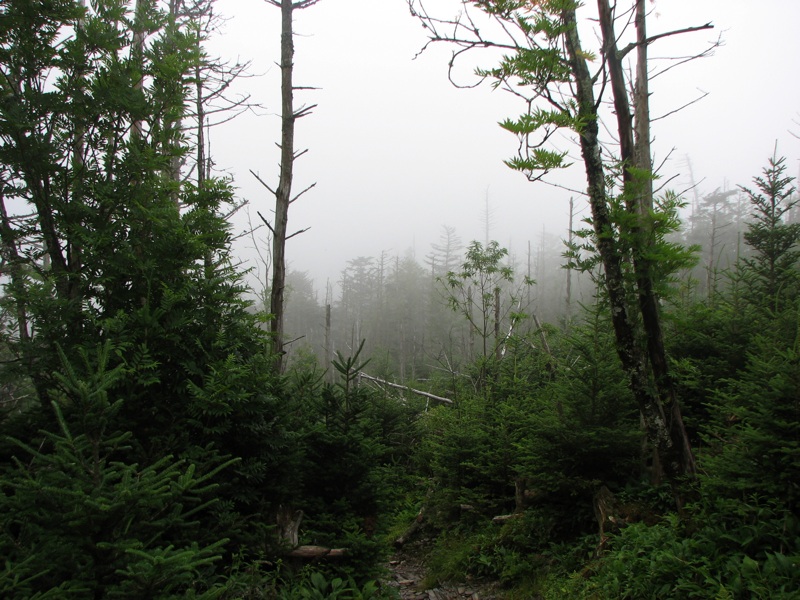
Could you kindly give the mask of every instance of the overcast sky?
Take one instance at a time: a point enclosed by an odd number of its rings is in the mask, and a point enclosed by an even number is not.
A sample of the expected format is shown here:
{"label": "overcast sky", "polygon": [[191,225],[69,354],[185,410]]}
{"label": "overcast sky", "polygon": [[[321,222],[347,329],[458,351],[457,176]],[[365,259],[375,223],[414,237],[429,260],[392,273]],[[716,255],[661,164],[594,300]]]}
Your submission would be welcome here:
{"label": "overcast sky", "polygon": [[[585,200],[561,188],[530,182],[501,163],[515,153],[516,139],[496,125],[502,118],[517,116],[524,107],[509,94],[486,87],[470,90],[456,89],[447,81],[447,63],[452,49],[436,46],[414,59],[426,40],[426,30],[410,15],[405,0],[324,0],[296,14],[295,84],[321,89],[295,93],[296,104],[318,104],[314,112],[297,123],[296,148],[310,150],[296,165],[295,191],[315,182],[317,186],[290,207],[289,231],[310,227],[309,231],[287,242],[288,268],[308,272],[322,289],[326,278],[336,281],[347,260],[360,256],[403,255],[411,249],[420,261],[440,235],[442,225],[454,226],[464,242],[484,238],[484,202],[488,194],[492,216],[492,237],[522,255],[530,239],[537,244],[544,225],[554,236],[566,236],[570,195],[585,215]],[[712,22],[716,29],[663,40],[651,48],[651,57],[695,52],[721,35],[724,43],[711,57],[685,65],[651,83],[653,117],[677,108],[706,91],[709,97],[654,124],[656,162],[673,152],[662,174],[675,177],[673,188],[683,190],[689,186],[688,155],[701,195],[720,187],[747,184],[762,170],[777,141],[779,154],[786,155],[791,175],[797,176],[800,156],[800,120],[800,3],[796,0],[745,0],[655,0],[648,34]],[[261,0],[218,0],[217,11],[229,19],[211,49],[222,57],[247,59],[259,76],[240,83],[270,114],[246,115],[212,132],[212,149],[217,166],[232,174],[239,194],[265,215],[275,201],[249,172],[250,168],[271,184],[277,183],[279,126],[279,10]],[[428,0],[429,10],[445,17],[458,11],[458,0]],[[580,162],[563,181],[585,189]],[[586,30],[583,44],[589,48],[596,41]],[[579,149],[562,144],[577,160]],[[249,255],[248,243],[239,244],[242,255]]]}

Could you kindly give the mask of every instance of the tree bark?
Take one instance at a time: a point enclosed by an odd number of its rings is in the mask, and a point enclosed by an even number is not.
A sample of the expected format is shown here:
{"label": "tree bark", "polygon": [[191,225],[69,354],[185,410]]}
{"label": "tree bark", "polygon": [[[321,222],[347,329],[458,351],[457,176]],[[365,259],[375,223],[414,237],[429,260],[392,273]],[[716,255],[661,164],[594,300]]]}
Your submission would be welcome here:
{"label": "tree bark", "polygon": [[[131,54],[140,72],[140,78],[135,82],[134,87],[137,92],[142,92],[144,85],[144,47],[146,35],[145,26],[145,18],[149,11],[152,4],[152,0],[137,0],[134,9],[133,34],[131,48]],[[131,134],[134,139],[141,139],[143,132],[143,121],[139,117],[131,122]]]}
{"label": "tree bark", "polygon": [[277,531],[276,531],[279,541],[283,542],[291,548],[296,548],[299,544],[299,529],[305,513],[301,510],[294,510],[292,507],[280,506],[276,516]]}

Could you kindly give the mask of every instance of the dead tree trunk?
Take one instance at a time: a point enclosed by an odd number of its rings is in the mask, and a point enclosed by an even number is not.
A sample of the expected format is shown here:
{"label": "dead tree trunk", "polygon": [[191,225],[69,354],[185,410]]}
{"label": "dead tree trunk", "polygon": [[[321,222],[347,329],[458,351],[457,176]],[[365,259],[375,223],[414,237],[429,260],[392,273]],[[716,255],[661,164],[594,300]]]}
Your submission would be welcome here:
{"label": "dead tree trunk", "polygon": [[296,548],[299,544],[299,530],[304,514],[302,510],[295,510],[290,507],[280,506],[277,513],[276,520],[277,528],[276,533],[279,540],[290,548]]}
{"label": "dead tree trunk", "polygon": [[293,66],[294,44],[292,21],[294,10],[302,9],[314,4],[319,0],[302,0],[295,2],[291,0],[268,0],[272,4],[281,9],[281,57],[280,61],[281,79],[281,144],[280,174],[278,185],[274,191],[275,201],[275,225],[270,227],[272,234],[272,272],[270,302],[272,349],[274,358],[273,369],[279,374],[283,368],[284,342],[284,293],[286,274],[285,246],[287,240],[295,234],[287,235],[288,216],[289,206],[296,197],[292,199],[292,189],[294,161],[304,152],[296,153],[294,147],[295,124],[298,119],[308,114],[315,107],[311,106],[295,110],[293,99]]}
{"label": "dead tree trunk", "polygon": [[275,372],[281,372],[283,364],[284,302],[284,292],[286,272],[285,253],[289,205],[293,175],[294,153],[294,133],[296,116],[293,105],[293,59],[294,49],[292,24],[293,4],[290,0],[282,0],[281,5],[281,110],[282,116],[281,153],[280,176],[275,195],[275,218],[273,231],[272,266],[272,276],[270,298],[271,330]]}

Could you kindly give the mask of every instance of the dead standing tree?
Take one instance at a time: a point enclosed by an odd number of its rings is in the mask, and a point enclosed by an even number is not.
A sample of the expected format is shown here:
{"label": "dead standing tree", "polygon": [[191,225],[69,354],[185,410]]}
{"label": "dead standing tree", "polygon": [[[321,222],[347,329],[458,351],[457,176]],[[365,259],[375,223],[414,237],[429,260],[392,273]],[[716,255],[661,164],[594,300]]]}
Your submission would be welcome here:
{"label": "dead standing tree", "polygon": [[[457,46],[449,63],[449,79],[462,88],[454,79],[456,60],[469,50],[491,48],[504,53],[497,67],[475,70],[478,76],[523,99],[528,110],[516,120],[509,119],[500,124],[519,138],[518,156],[506,161],[507,166],[525,173],[530,181],[542,181],[551,171],[569,166],[565,160],[568,152],[550,149],[555,133],[566,130],[577,134],[584,165],[593,231],[591,240],[602,272],[619,357],[640,410],[650,443],[656,450],[656,478],[662,473],[672,480],[695,473],[694,461],[668,372],[660,325],[656,285],[659,274],[648,257],[656,239],[652,183],[647,47],[658,39],[680,33],[712,28],[710,24],[646,36],[644,0],[632,0],[631,7],[625,14],[607,0],[598,0],[602,62],[593,74],[589,66],[597,57],[582,47],[577,16],[579,3],[572,0],[461,0],[462,12],[455,18],[443,19],[429,15],[422,0],[408,0],[412,14],[421,20],[429,33],[429,43],[444,42]],[[600,134],[605,109],[603,95],[609,87],[617,120],[617,151],[609,151]],[[635,24],[636,39],[620,51],[617,47],[616,19],[627,19],[626,25]],[[623,60],[636,48],[637,65],[632,70],[637,77],[630,99]],[[612,163],[604,155],[617,154]]]}
{"label": "dead standing tree", "polygon": [[285,246],[288,239],[304,232],[307,228],[287,235],[289,205],[316,184],[312,184],[292,197],[292,186],[294,161],[307,151],[296,152],[294,148],[295,123],[300,118],[309,114],[316,105],[304,106],[295,110],[293,96],[295,89],[311,89],[295,87],[293,83],[293,57],[294,53],[293,20],[293,11],[308,8],[320,0],[265,0],[271,4],[281,9],[281,54],[280,58],[281,82],[281,141],[279,145],[281,152],[279,181],[277,188],[273,189],[256,175],[258,179],[275,197],[275,213],[273,225],[259,213],[262,220],[268,227],[272,235],[272,276],[270,288],[270,303],[272,346],[274,358],[273,369],[278,373],[282,372],[284,349],[284,293],[286,274]]}

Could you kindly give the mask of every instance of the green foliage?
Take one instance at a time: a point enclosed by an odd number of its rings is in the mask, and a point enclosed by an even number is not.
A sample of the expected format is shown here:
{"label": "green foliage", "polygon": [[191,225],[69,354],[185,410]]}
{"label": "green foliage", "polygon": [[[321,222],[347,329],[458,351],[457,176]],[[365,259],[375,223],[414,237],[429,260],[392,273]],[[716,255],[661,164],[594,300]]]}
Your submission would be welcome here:
{"label": "green foliage", "polygon": [[[1,385],[33,389],[34,400],[2,423],[3,431],[19,442],[1,444],[4,517],[3,541],[8,577],[20,597],[58,585],[68,592],[104,588],[125,597],[214,594],[224,588],[217,578],[235,554],[253,559],[275,550],[270,541],[274,507],[297,493],[302,450],[296,407],[284,397],[283,382],[270,375],[267,338],[242,295],[241,275],[231,266],[229,225],[221,215],[234,200],[230,181],[207,178],[200,188],[184,183],[175,168],[189,149],[181,133],[188,74],[197,57],[197,43],[186,24],[179,26],[152,3],[139,3],[136,16],[127,2],[94,2],[87,11],[77,2],[32,3],[21,0],[6,5],[0,27],[0,204],[2,252],[14,266],[4,300],[2,347],[10,361],[0,367]],[[134,30],[145,33],[142,52],[133,38]]]}
{"label": "green foliage", "polygon": [[627,599],[658,598],[693,598],[715,600],[722,598],[751,599],[787,599],[796,597],[798,582],[797,566],[800,560],[795,543],[789,554],[775,549],[753,555],[749,552],[746,534],[743,530],[733,531],[720,528],[718,523],[706,520],[707,514],[702,512],[686,523],[674,516],[657,525],[632,524],[610,539],[608,554],[591,564],[587,573],[549,577],[544,598],[551,599],[568,597],[590,599],[613,598]]}
{"label": "green foliage", "polygon": [[559,152],[538,148],[531,151],[531,153],[526,158],[514,157],[504,161],[509,168],[527,173],[531,173],[540,171],[542,176],[550,171],[555,169],[568,167],[571,163],[565,163],[563,159],[567,156],[567,152]]}
{"label": "green foliage", "polygon": [[387,600],[394,597],[391,593],[384,589],[379,588],[375,581],[369,581],[362,585],[358,585],[352,578],[347,580],[337,577],[330,579],[326,578],[323,574],[317,571],[308,571],[300,581],[294,581],[289,588],[282,588],[276,596],[277,600]]}
{"label": "green foliage", "polygon": [[[565,160],[567,152],[549,150],[545,146],[550,138],[562,128],[581,133],[585,124],[579,116],[574,101],[561,99],[565,96],[558,89],[573,80],[574,76],[562,40],[571,28],[562,17],[562,10],[574,10],[576,4],[570,0],[549,0],[533,5],[523,1],[474,1],[483,12],[499,20],[505,29],[516,32],[510,36],[514,42],[510,50],[503,55],[496,67],[476,69],[476,74],[483,79],[489,79],[493,87],[508,89],[517,95],[528,100],[528,111],[516,120],[506,119],[499,125],[519,138],[519,155],[504,162],[510,168],[523,172],[532,182],[540,179],[552,171],[570,166]],[[536,106],[536,98],[549,99],[546,110]],[[505,51],[507,44],[501,44]],[[480,42],[478,46],[488,45]]]}
{"label": "green foliage", "polygon": [[[626,205],[625,194],[615,197],[609,197],[609,216],[612,229],[603,234],[615,239],[621,256],[629,257],[624,264],[630,287],[634,288],[634,278],[630,262],[635,256],[647,262],[658,296],[667,300],[674,296],[679,273],[696,263],[697,246],[686,247],[673,241],[675,233],[680,230],[681,222],[679,216],[680,210],[686,206],[685,201],[669,191],[655,200],[655,207],[643,219],[640,215],[630,213]],[[575,232],[576,241],[566,244],[567,248],[564,254],[569,267],[588,272],[595,272],[601,261],[597,248],[598,239],[591,216],[583,220],[589,226]],[[648,239],[647,243],[642,243],[641,237],[646,231]],[[650,178],[650,174],[638,174],[640,178]]]}
{"label": "green foliage", "polygon": [[[185,68],[191,58],[192,44],[174,31],[165,31],[164,15],[154,10],[140,15],[153,26],[153,41],[144,57],[130,51],[133,36],[124,3],[98,2],[88,11],[77,2],[55,2],[43,7],[22,0],[11,3],[1,31],[3,54],[0,58],[6,84],[0,101],[3,176],[0,181],[5,217],[2,242],[16,263],[12,296],[7,299],[17,308],[19,340],[11,340],[15,352],[24,354],[40,399],[46,407],[49,375],[59,366],[52,349],[58,343],[69,354],[72,348],[103,337],[103,321],[140,306],[144,300],[158,306],[161,285],[173,286],[202,254],[181,224],[177,207],[178,183],[165,176],[171,164],[183,155],[175,114],[183,115],[183,86],[168,85],[158,73],[176,61]],[[10,220],[5,202],[15,200],[27,216]],[[137,122],[142,132],[139,136],[125,134]],[[137,83],[147,70],[147,86]],[[36,332],[26,338],[22,331]]]}
{"label": "green foliage", "polygon": [[796,340],[788,349],[772,338],[761,337],[754,340],[746,368],[736,380],[731,380],[716,394],[712,410],[716,418],[709,424],[707,441],[711,446],[702,461],[710,471],[705,486],[720,498],[742,501],[752,495],[776,501],[789,514],[796,514],[800,506],[800,377],[800,359]]}
{"label": "green foliage", "polygon": [[565,340],[550,336],[550,346],[558,351],[555,357],[532,351],[528,342],[509,346],[486,396],[463,398],[455,408],[443,406],[430,410],[420,420],[420,441],[417,458],[421,473],[430,478],[432,490],[427,501],[426,518],[439,527],[450,529],[453,522],[469,528],[494,516],[515,511],[524,512],[529,529],[525,542],[503,551],[544,552],[553,542],[576,539],[595,529],[591,497],[600,484],[623,486],[638,475],[641,436],[637,415],[618,365],[607,360],[614,346],[602,312],[598,312]]}
{"label": "green foliage", "polygon": [[[272,374],[268,339],[242,296],[243,286],[229,254],[231,235],[222,215],[234,200],[230,181],[209,179],[195,188],[173,170],[189,149],[180,132],[198,44],[192,32],[146,2],[135,16],[128,2],[14,1],[4,4],[0,33],[0,224],[5,292],[0,313],[0,393],[13,397],[2,409],[0,456],[0,593],[4,598],[171,597],[377,598],[391,596],[371,581],[386,550],[387,514],[407,524],[425,505],[425,526],[438,534],[431,556],[432,579],[485,578],[555,598],[791,598],[798,588],[800,459],[797,293],[798,225],[784,222],[793,202],[783,159],[773,158],[749,195],[755,214],[745,238],[753,253],[741,262],[730,294],[703,305],[687,305],[670,319],[674,380],[696,440],[702,440],[700,487],[681,517],[655,518],[669,502],[645,484],[639,424],[602,301],[566,332],[545,324],[535,337],[514,330],[524,316],[507,251],[495,242],[470,244],[461,269],[453,269],[454,241],[432,265],[453,309],[482,344],[479,358],[464,366],[447,362],[448,382],[431,381],[453,393],[454,405],[424,409],[422,400],[400,400],[359,381],[367,360],[365,344],[333,361],[339,382],[325,385],[310,356],[283,379]],[[677,273],[691,264],[693,252],[673,243],[682,201],[668,192],[647,215],[630,209],[652,175],[628,169],[633,178],[619,195],[622,164],[607,176],[608,228],[581,232],[568,254],[572,266],[595,270],[598,242],[611,237],[626,275],[627,303],[637,304],[634,263],[668,301]],[[570,0],[480,2],[473,4],[517,27],[524,37],[496,68],[477,72],[499,85],[553,100],[573,76],[563,53],[563,11],[575,9]],[[383,258],[351,261],[342,292],[360,308],[368,305],[386,378],[396,364],[420,367],[412,316],[431,300],[419,293],[425,272],[409,259],[385,277]],[[500,123],[520,139],[521,154],[506,163],[532,177],[565,165],[565,155],[542,146],[559,129],[586,130],[573,100],[566,100]],[[312,569],[284,569],[272,528],[279,504],[304,510],[303,542],[348,548],[345,560]],[[603,484],[629,509],[608,541],[597,547],[593,496]],[[408,338],[396,344],[378,317],[384,309],[406,325]],[[383,294],[405,286],[416,287],[416,295]],[[134,29],[146,34],[142,49],[133,40]]]}
{"label": "green foliage", "polygon": [[398,406],[395,399],[387,400],[374,391],[359,383],[359,373],[366,363],[360,356],[363,343],[354,355],[347,357],[338,354],[333,364],[341,379],[335,385],[307,386],[304,410],[306,421],[302,429],[305,452],[295,505],[303,510],[305,515],[302,537],[309,543],[347,549],[347,555],[330,566],[332,575],[360,578],[379,575],[379,564],[386,551],[381,533],[387,525],[384,520],[398,500],[405,478],[402,468],[409,450],[406,443],[412,415]]}
{"label": "green foliage", "polygon": [[214,563],[220,560],[226,539],[200,545],[196,540],[205,538],[196,517],[215,502],[213,477],[235,461],[220,462],[203,474],[195,464],[166,455],[146,465],[133,461],[131,434],[114,429],[124,399],[113,400],[108,392],[122,375],[121,367],[109,371],[110,345],[105,346],[93,357],[83,353],[84,367],[93,370],[84,378],[67,362],[64,375],[58,376],[62,383],[61,401],[53,405],[58,431],[44,431],[35,445],[15,439],[19,452],[2,477],[2,533],[0,541],[8,565],[2,581],[10,598],[59,590],[70,596],[101,592],[110,597],[147,597],[158,591],[159,597],[176,597],[191,589],[202,593],[225,589],[216,585]]}
{"label": "green foliage", "polygon": [[685,317],[692,326],[675,339],[680,390],[693,396],[694,404],[690,404],[692,427],[701,442],[699,488],[695,491],[696,504],[689,506],[679,518],[673,515],[656,524],[645,522],[630,524],[611,537],[604,553],[578,573],[553,573],[547,578],[545,598],[764,598],[794,598],[799,585],[800,523],[797,518],[798,486],[798,396],[797,320],[784,315],[789,327],[766,327],[757,336],[738,314],[734,314],[729,299],[714,306],[694,306],[692,315]]}
{"label": "green foliage", "polygon": [[526,277],[520,286],[514,286],[514,273],[512,267],[502,262],[508,255],[508,251],[495,241],[489,242],[485,248],[480,242],[474,241],[469,244],[463,265],[459,271],[451,271],[437,281],[445,287],[445,299],[452,310],[464,318],[469,329],[468,356],[472,357],[477,343],[482,361],[478,362],[477,387],[481,387],[485,382],[490,356],[497,353],[504,339],[501,335],[501,322],[507,321],[512,328],[524,316],[518,311],[514,312],[513,308],[519,305],[521,292],[524,286],[529,286],[534,283]]}

